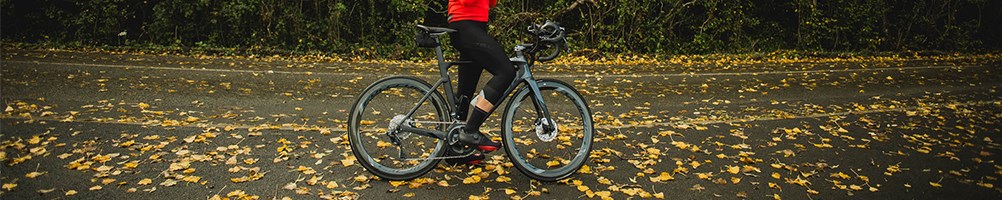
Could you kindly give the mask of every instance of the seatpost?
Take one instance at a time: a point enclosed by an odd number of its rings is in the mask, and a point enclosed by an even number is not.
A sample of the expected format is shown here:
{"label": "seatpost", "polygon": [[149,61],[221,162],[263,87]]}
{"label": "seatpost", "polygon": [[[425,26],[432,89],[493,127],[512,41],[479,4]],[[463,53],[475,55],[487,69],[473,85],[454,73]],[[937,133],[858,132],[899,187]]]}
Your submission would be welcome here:
{"label": "seatpost", "polygon": [[445,69],[446,71],[448,66],[444,64],[444,55],[443,51],[441,47],[441,43],[439,41],[439,36],[435,36],[436,43],[438,44],[440,44],[435,47],[435,49],[437,61],[440,67],[443,67],[444,65],[443,72]]}

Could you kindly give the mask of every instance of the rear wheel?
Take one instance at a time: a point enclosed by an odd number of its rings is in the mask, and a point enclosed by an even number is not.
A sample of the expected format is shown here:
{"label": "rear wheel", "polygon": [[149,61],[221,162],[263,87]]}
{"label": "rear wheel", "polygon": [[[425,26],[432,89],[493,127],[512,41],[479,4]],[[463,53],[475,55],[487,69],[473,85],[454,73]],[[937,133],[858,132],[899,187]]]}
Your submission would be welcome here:
{"label": "rear wheel", "polygon": [[[544,181],[554,181],[567,178],[584,165],[591,151],[593,133],[592,118],[586,102],[577,91],[565,83],[555,80],[539,80],[537,82],[546,107],[549,111],[552,119],[541,119],[533,102],[533,96],[529,88],[524,87],[515,94],[505,110],[502,123],[503,141],[507,153],[516,168],[526,175],[534,179]],[[544,132],[541,126],[557,126],[553,132]]]}
{"label": "rear wheel", "polygon": [[[443,156],[447,150],[446,140],[410,133],[390,130],[395,126],[401,123],[411,123],[416,128],[445,131],[446,127],[441,124],[421,124],[414,121],[448,121],[448,110],[441,95],[427,83],[414,77],[395,76],[385,78],[375,82],[364,90],[350,112],[348,123],[348,134],[352,152],[363,167],[370,172],[384,179],[397,180],[408,180],[421,176],[434,168],[440,160],[435,158]],[[429,99],[423,102],[411,118],[404,117],[424,95],[430,92],[433,93]],[[391,136],[396,137],[401,145],[393,145]]]}

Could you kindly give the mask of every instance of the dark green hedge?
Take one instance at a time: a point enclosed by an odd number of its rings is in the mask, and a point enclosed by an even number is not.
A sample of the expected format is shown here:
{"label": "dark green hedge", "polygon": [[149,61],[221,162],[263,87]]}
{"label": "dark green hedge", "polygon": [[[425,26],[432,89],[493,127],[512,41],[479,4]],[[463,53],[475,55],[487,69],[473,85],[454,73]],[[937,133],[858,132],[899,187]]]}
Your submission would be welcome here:
{"label": "dark green hedge", "polygon": [[[732,53],[794,49],[816,51],[881,51],[926,50],[961,51],[997,50],[1002,44],[1002,1],[993,0],[531,0],[500,0],[499,6],[492,14],[492,33],[508,46],[525,38],[518,31],[534,20],[555,19],[572,31],[571,42],[574,49],[585,52],[641,53]],[[444,26],[445,0],[85,0],[0,0],[3,40],[12,42],[65,44],[87,46],[141,46],[230,48],[241,50],[273,50],[299,52],[308,51],[401,58],[415,56],[412,41],[413,25],[418,23]]]}

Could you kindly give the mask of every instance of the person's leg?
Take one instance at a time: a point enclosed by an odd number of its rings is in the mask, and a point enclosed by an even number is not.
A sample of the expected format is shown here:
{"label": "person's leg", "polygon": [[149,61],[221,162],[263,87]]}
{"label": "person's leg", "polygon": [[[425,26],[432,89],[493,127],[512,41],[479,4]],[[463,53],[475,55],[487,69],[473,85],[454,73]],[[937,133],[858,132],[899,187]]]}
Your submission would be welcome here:
{"label": "person's leg", "polygon": [[[474,63],[470,64],[465,64],[460,66],[458,70],[457,90],[456,97],[458,109],[456,113],[460,118],[457,120],[465,121],[467,120],[470,104],[468,103],[472,99],[479,82],[481,73],[482,73],[483,69],[479,63]],[[460,60],[467,61],[472,61],[464,54],[460,54]]]}
{"label": "person's leg", "polygon": [[474,107],[467,121],[465,129],[466,134],[460,135],[460,140],[468,144],[478,144],[480,149],[486,151],[492,151],[498,149],[500,145],[487,138],[483,137],[479,134],[479,129],[490,114],[505,97],[504,93],[511,84],[515,74],[514,67],[508,59],[500,44],[488,35],[486,28],[486,23],[481,22],[463,21],[451,23],[450,26],[456,25],[459,31],[458,35],[462,43],[456,45],[461,47],[461,53],[467,56],[476,63],[484,66],[487,71],[494,75],[480,93],[472,99],[471,103]]}

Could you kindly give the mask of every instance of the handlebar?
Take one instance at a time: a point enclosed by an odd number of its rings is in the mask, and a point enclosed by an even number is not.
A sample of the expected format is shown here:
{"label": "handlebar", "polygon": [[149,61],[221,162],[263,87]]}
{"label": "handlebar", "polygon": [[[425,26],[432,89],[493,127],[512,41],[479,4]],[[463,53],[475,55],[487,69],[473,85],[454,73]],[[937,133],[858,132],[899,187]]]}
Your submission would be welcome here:
{"label": "handlebar", "polygon": [[542,25],[532,25],[527,28],[529,33],[535,35],[537,43],[531,51],[533,54],[535,53],[551,47],[557,47],[549,56],[541,57],[535,60],[542,61],[549,61],[555,59],[560,53],[566,45],[566,37],[565,29],[555,22],[548,21]]}

